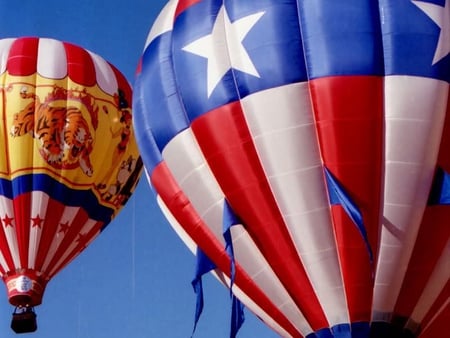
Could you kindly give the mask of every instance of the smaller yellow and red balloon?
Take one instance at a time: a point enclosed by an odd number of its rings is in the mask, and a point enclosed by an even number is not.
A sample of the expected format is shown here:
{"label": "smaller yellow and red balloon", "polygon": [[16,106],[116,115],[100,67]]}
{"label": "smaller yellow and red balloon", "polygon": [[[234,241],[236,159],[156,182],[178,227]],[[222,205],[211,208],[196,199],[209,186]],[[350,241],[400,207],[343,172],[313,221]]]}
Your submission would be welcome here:
{"label": "smaller yellow and red balloon", "polygon": [[0,273],[6,285],[10,303],[20,309],[18,315],[28,316],[34,306],[40,305],[47,282],[71,261],[106,227],[127,201],[133,192],[142,171],[142,162],[135,142],[132,123],[132,90],[124,76],[112,65],[99,56],[73,44],[50,39],[29,37],[0,40],[0,269]]}

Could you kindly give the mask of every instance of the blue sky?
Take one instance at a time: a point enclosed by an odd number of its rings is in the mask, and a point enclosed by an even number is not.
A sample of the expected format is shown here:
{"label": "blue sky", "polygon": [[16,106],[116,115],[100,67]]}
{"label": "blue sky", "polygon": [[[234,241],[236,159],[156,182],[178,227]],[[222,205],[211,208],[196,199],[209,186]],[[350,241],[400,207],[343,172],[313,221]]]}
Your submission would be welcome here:
{"label": "blue sky", "polygon": [[[24,335],[36,338],[145,338],[149,337],[168,338],[189,337],[192,330],[195,305],[195,297],[190,284],[195,268],[195,259],[167,223],[156,205],[153,195],[144,177],[128,205],[101,235],[83,253],[48,284],[42,305],[36,308],[38,319],[38,332]],[[24,0],[20,1],[0,0],[0,38],[27,36],[48,37],[77,44],[107,59],[125,74],[129,81],[133,83],[134,72],[148,32],[153,22],[167,0],[110,0],[106,1],[86,0],[67,1],[47,0]],[[205,308],[194,338],[229,337],[230,300],[228,291],[209,275],[204,280]],[[238,338],[272,338],[277,336],[247,310],[246,320]],[[13,308],[6,300],[6,287],[0,286],[0,337],[18,337],[9,328]]]}

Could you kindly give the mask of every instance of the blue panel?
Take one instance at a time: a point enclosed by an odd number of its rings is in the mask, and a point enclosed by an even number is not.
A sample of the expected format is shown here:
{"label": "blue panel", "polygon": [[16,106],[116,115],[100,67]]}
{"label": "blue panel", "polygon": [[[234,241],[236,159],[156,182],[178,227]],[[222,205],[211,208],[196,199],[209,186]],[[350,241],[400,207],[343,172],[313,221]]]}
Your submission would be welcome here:
{"label": "blue panel", "polygon": [[334,326],[330,329],[327,328],[319,330],[316,332],[307,336],[307,338],[330,338],[328,337],[335,338],[365,338],[369,337],[369,333],[370,329],[369,327],[369,323],[365,322],[360,323],[344,324],[339,324]]}
{"label": "blue panel", "polygon": [[333,334],[331,330],[328,328],[323,328],[325,329],[321,329],[315,332],[314,335],[308,335],[307,338],[333,338]]}
{"label": "blue panel", "polygon": [[[139,87],[135,95],[135,101],[140,101],[135,124],[147,126],[143,130],[148,130],[151,124],[156,146],[161,150],[177,134],[189,126],[197,117],[225,104],[236,101],[255,92],[283,85],[326,76],[347,75],[414,75],[438,78],[450,82],[450,54],[436,62],[432,62],[441,33],[439,26],[423,11],[410,0],[388,0],[372,1],[350,0],[298,0],[264,0],[254,1],[206,0],[189,7],[176,18],[173,30],[158,37],[147,47],[142,59],[143,72],[138,76]],[[208,58],[183,50],[187,45],[212,33],[219,10],[226,11],[232,26],[240,20],[256,13],[263,13],[243,39],[242,44],[257,72],[257,76],[232,67],[225,71],[208,98],[207,85]],[[158,157],[152,156],[147,162],[157,163]],[[432,0],[437,6],[443,6],[442,0]],[[142,140],[149,144],[154,141]]]}
{"label": "blue panel", "polygon": [[78,190],[72,189],[48,176],[44,174],[32,174],[30,175],[23,175],[16,178],[12,181],[4,179],[0,179],[0,193],[7,198],[12,199],[22,194],[34,191],[41,191],[45,193],[55,200],[60,201],[63,205],[80,207],[86,211],[90,218],[103,222],[107,225],[111,220],[114,210],[98,203],[97,196],[90,190]]}
{"label": "blue panel", "polygon": [[382,41],[381,37],[379,13],[377,1],[345,0],[336,1],[332,0],[299,0],[299,13],[308,70],[310,79],[327,76],[346,75],[383,75],[384,71]]}
{"label": "blue panel", "polygon": [[236,337],[239,330],[245,321],[244,306],[240,300],[233,294],[231,298],[232,298],[232,306],[231,321],[230,334],[230,338],[234,338]]}
{"label": "blue panel", "polygon": [[352,338],[351,328],[349,324],[340,324],[332,327],[331,329],[334,338]]}
{"label": "blue panel", "polygon": [[342,206],[346,213],[353,222],[357,228],[363,239],[367,249],[371,264],[373,265],[373,252],[368,239],[367,233],[362,214],[358,206],[351,198],[344,188],[326,167],[325,170],[325,174],[329,195],[330,203],[333,205],[338,205]]}
{"label": "blue panel", "polygon": [[13,195],[13,193],[11,181],[5,179],[1,179],[0,177],[0,195],[8,198],[11,199]]}
{"label": "blue panel", "polygon": [[136,111],[136,118],[135,125],[143,125],[152,130],[158,148],[162,150],[169,141],[181,131],[187,128],[189,124],[186,118],[182,104],[179,97],[173,69],[171,48],[172,38],[172,34],[169,32],[157,37],[146,49],[142,58],[142,67],[145,71],[138,75],[139,86],[133,96],[140,102],[134,109],[142,109],[142,111]]}
{"label": "blue panel", "polygon": [[441,168],[437,168],[429,198],[428,205],[450,205],[450,174],[446,172]]}
{"label": "blue panel", "polygon": [[[306,338],[369,338],[367,337],[375,338],[370,333],[370,326],[368,322],[358,322],[350,324],[346,323],[336,325],[330,328],[321,329],[317,331],[306,336]],[[387,335],[382,337],[388,337]]]}
{"label": "blue panel", "polygon": [[[201,2],[185,11],[178,16],[174,25],[173,50],[174,65],[177,82],[188,115],[191,121],[203,114],[227,103],[236,101],[252,93],[286,84],[305,81],[307,77],[305,67],[296,7],[296,1],[277,1],[273,0],[247,1],[226,1],[208,0]],[[213,30],[217,15],[223,2],[231,23],[256,13],[264,13],[249,31],[242,43],[259,75],[255,76],[234,68],[228,70],[208,97],[207,80],[208,59],[182,49],[200,38],[210,35]]]}
{"label": "blue panel", "polygon": [[[401,75],[405,74],[437,78],[450,82],[450,54],[440,61],[433,65],[433,60],[440,34],[440,28],[420,9],[410,0],[378,0],[383,11],[383,41],[385,52],[385,70],[386,75]],[[443,6],[442,1],[434,1],[438,5]]]}
{"label": "blue panel", "polygon": [[204,302],[203,290],[202,281],[202,276],[207,273],[215,269],[216,269],[216,265],[209,258],[201,249],[200,247],[197,247],[197,252],[196,256],[197,258],[196,265],[196,269],[194,278],[192,281],[192,285],[197,297],[196,298],[196,306],[194,324],[193,333],[195,332],[197,325],[203,310]]}
{"label": "blue panel", "polygon": [[154,169],[162,160],[161,152],[156,143],[153,133],[152,122],[148,120],[152,115],[147,113],[148,108],[146,108],[145,98],[145,94],[142,93],[142,78],[138,77],[135,82],[133,94],[133,109],[134,113],[133,120],[133,125],[136,139],[145,168],[150,177]]}

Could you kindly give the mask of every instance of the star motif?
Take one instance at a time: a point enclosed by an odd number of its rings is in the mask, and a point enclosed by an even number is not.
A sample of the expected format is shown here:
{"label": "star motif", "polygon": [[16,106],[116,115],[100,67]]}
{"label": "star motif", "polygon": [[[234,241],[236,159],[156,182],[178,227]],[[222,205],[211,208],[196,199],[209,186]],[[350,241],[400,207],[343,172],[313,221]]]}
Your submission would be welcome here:
{"label": "star motif", "polygon": [[185,51],[203,57],[207,59],[207,86],[208,98],[226,73],[231,69],[235,69],[253,76],[258,77],[260,76],[245,48],[242,43],[249,32],[258,21],[263,16],[264,12],[260,12],[246,16],[237,20],[232,23],[224,6],[222,6],[219,11],[211,34],[204,36],[182,48]]}
{"label": "star motif", "polygon": [[85,248],[87,244],[88,234],[85,234],[79,233],[77,238],[76,241],[79,246],[83,249]]}
{"label": "star motif", "polygon": [[4,227],[7,228],[8,226],[13,227],[12,220],[13,222],[14,218],[10,218],[7,214],[4,215],[6,216],[2,219]]}
{"label": "star motif", "polygon": [[433,65],[440,61],[450,53],[450,0],[445,0],[445,7],[430,3],[421,1],[415,1],[411,1],[420,9],[431,19],[438,25],[440,29],[440,33],[438,42],[434,56],[433,61]]}
{"label": "star motif", "polygon": [[41,228],[42,222],[45,220],[40,218],[39,213],[36,217],[32,218],[31,219],[32,225],[31,225],[34,229],[34,227],[38,227]]}
{"label": "star motif", "polygon": [[60,223],[59,225],[59,229],[58,233],[62,233],[66,234],[69,228],[69,226],[70,226],[68,221],[64,222],[66,223]]}

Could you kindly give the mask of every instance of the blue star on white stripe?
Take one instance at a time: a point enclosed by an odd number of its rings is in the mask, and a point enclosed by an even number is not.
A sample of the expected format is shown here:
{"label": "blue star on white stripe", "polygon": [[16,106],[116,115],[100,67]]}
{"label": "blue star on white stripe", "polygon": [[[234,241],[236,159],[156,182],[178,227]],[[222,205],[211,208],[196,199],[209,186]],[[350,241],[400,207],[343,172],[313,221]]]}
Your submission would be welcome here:
{"label": "blue star on white stripe", "polygon": [[439,38],[433,60],[433,65],[441,60],[445,57],[450,53],[450,0],[446,0],[444,7],[434,4],[422,1],[411,1],[419,8],[431,19],[438,25],[440,29],[440,33]]}
{"label": "blue star on white stripe", "polygon": [[231,22],[225,7],[223,5],[219,11],[211,33],[196,40],[181,49],[185,51],[203,57],[207,59],[207,87],[208,99],[225,74],[232,68],[259,78],[259,74],[251,59],[242,43],[246,36],[263,15],[265,12],[260,12],[246,16],[235,21]]}

